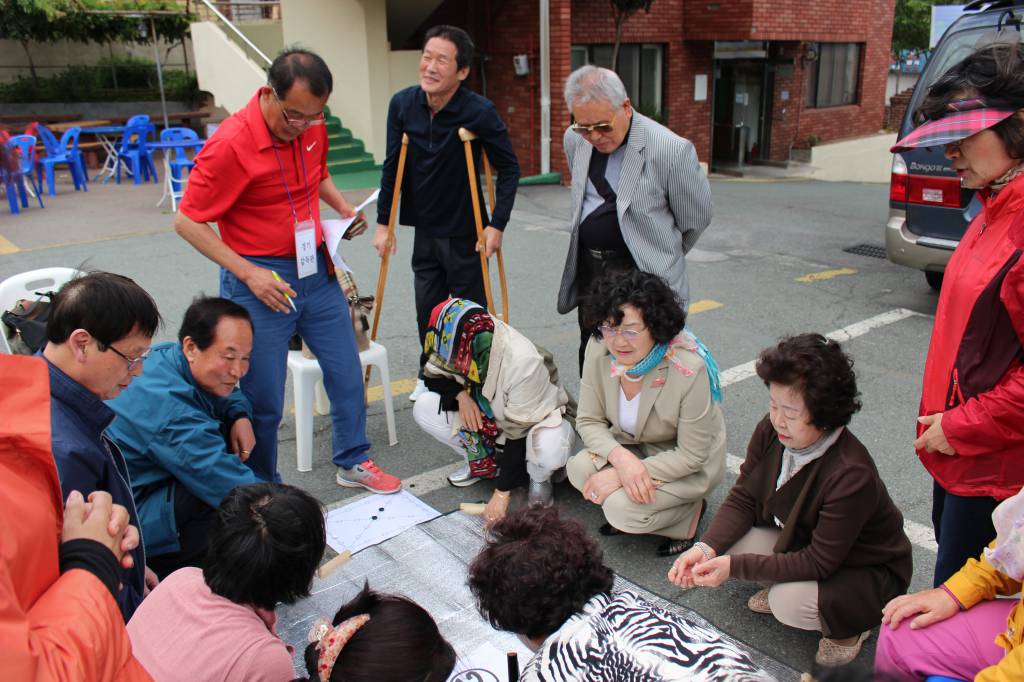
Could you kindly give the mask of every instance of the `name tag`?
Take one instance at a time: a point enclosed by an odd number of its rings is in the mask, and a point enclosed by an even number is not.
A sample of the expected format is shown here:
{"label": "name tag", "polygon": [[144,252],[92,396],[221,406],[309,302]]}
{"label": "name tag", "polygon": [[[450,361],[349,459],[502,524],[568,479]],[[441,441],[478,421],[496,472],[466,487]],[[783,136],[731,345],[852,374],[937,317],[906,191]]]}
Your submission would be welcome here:
{"label": "name tag", "polygon": [[315,236],[316,235],[315,224],[313,220],[307,220],[296,223],[295,228],[295,238],[297,273],[299,279],[316,274],[317,270],[317,252]]}

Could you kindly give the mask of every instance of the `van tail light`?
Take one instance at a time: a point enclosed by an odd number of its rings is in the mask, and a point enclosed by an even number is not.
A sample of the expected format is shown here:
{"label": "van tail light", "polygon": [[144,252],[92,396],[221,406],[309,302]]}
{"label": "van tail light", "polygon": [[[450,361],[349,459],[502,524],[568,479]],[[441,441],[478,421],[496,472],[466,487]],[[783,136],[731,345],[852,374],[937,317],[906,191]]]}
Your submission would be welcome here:
{"label": "van tail light", "polygon": [[890,201],[894,202],[953,208],[961,208],[961,185],[959,177],[912,175],[908,173],[906,164],[902,157],[896,154],[893,161],[890,186]]}
{"label": "van tail light", "polygon": [[895,154],[893,159],[891,175],[890,192],[890,201],[894,202],[905,203],[908,201],[909,193],[909,177],[906,164],[901,155]]}

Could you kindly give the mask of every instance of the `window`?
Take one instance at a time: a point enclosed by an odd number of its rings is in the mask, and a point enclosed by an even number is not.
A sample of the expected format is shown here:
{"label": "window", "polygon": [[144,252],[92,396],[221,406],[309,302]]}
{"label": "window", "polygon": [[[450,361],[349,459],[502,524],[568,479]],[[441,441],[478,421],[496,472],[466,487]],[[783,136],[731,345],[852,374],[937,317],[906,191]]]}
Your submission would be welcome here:
{"label": "window", "polygon": [[[620,44],[619,51],[617,72],[622,80],[633,106],[643,114],[657,118],[662,115],[663,56],[664,48],[662,44],[634,44]],[[607,68],[611,67],[613,45],[601,44],[597,45],[574,45],[571,49],[571,65],[573,70],[587,64],[592,64]]]}
{"label": "window", "polygon": [[856,43],[821,43],[808,46],[817,52],[818,58],[809,64],[807,79],[807,107],[829,107],[856,104],[858,100],[858,86],[859,82],[861,45]]}

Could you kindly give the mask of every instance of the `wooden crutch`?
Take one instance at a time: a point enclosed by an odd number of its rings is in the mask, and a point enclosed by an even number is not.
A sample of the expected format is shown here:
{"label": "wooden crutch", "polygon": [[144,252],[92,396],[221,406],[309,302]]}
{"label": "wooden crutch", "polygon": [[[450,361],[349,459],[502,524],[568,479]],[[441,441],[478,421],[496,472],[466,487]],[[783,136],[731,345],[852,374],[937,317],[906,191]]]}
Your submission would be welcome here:
{"label": "wooden crutch", "polygon": [[[484,229],[479,195],[478,180],[471,144],[477,136],[466,128],[459,128],[459,136],[464,145],[471,196],[478,242],[478,248],[483,276],[487,310],[505,322],[509,323],[509,307],[507,285],[501,251],[500,247],[496,253],[499,270],[499,277],[502,299],[502,313],[498,316],[494,304],[490,280],[488,259],[486,255]],[[489,195],[491,212],[493,211],[495,198],[490,164],[485,152],[481,150]]]}
{"label": "wooden crutch", "polygon": [[[376,294],[374,300],[374,313],[370,336],[372,341],[376,340],[379,326],[389,263],[395,238],[395,229],[402,186],[409,139],[408,135],[403,132],[388,222],[388,234],[379,272]],[[365,373],[364,384],[368,383],[371,367],[368,366]],[[390,390],[389,386],[384,390]]]}

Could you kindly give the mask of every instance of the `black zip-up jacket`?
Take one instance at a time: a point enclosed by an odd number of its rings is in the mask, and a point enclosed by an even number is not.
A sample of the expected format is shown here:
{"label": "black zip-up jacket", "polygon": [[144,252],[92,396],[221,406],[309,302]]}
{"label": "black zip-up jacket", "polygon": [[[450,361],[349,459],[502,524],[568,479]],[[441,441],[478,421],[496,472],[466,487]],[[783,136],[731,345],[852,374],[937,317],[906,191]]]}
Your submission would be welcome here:
{"label": "black zip-up jacket", "polygon": [[[485,204],[481,201],[484,225],[503,230],[509,219],[520,174],[519,164],[511,144],[507,127],[489,100],[461,86],[442,110],[432,116],[424,93],[418,84],[400,91],[392,97],[388,111],[386,156],[383,166],[377,220],[379,224],[388,224],[403,132],[410,137],[405,165],[399,222],[426,231],[433,237],[475,237],[475,227],[463,144],[458,135],[458,129],[464,126],[479,137],[473,144],[474,160],[478,174],[483,172],[480,154],[481,142],[496,174],[496,199],[491,220],[487,219]],[[482,200],[483,192],[482,182],[478,186]]]}

